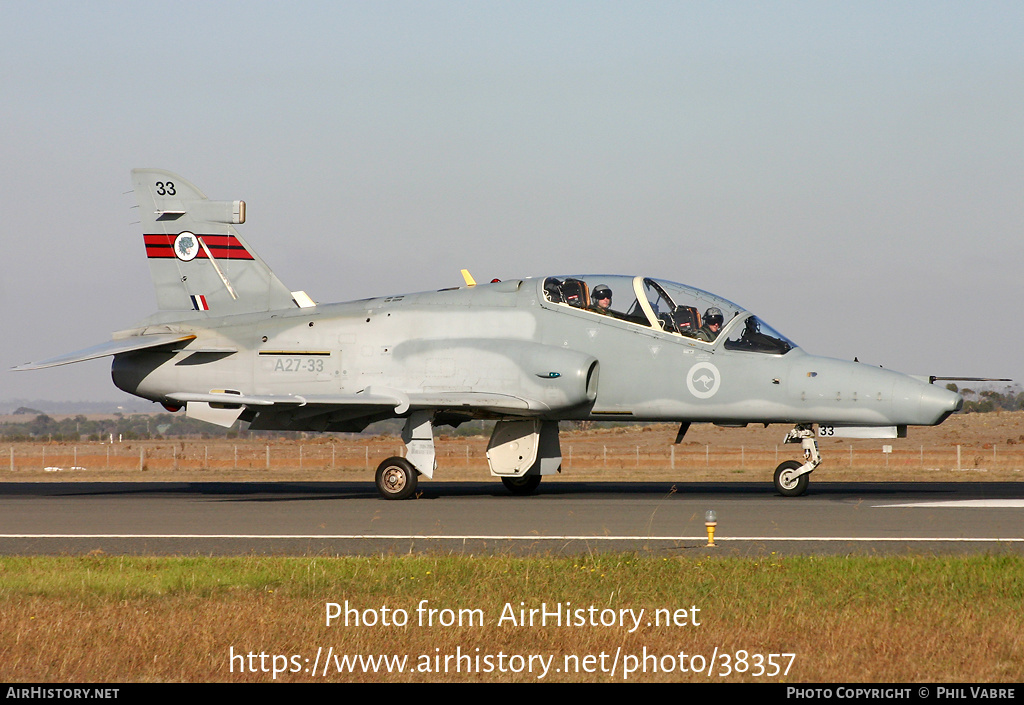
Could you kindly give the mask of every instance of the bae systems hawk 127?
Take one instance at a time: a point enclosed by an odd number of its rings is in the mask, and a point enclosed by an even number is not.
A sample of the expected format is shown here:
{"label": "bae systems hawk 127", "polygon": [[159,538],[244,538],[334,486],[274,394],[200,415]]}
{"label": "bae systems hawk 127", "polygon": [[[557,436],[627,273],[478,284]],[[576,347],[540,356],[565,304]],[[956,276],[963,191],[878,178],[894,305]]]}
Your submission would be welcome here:
{"label": "bae systems hawk 127", "polygon": [[211,201],[187,180],[161,169],[139,169],[131,172],[159,311],[105,344],[14,369],[35,369],[113,355],[112,380],[122,390],[225,428],[241,418],[253,429],[356,433],[379,419],[404,418],[405,457],[387,458],[376,470],[376,486],[384,499],[402,499],[414,495],[420,475],[430,478],[436,473],[433,428],[474,419],[496,420],[487,453],[490,471],[515,495],[533,492],[544,475],[561,472],[559,420],[602,420],[680,423],[676,443],[696,421],[733,426],[778,423],[792,425],[785,441],[802,444],[803,459],[780,463],[773,478],[780,495],[804,494],[810,474],[821,462],[815,434],[864,438],[901,438],[910,425],[936,425],[961,407],[963,398],[931,381],[872,366],[810,355],[754,314],[720,296],[652,276],[571,274],[476,284],[465,271],[466,286],[323,305],[286,287],[235,230],[245,219],[244,201]]}

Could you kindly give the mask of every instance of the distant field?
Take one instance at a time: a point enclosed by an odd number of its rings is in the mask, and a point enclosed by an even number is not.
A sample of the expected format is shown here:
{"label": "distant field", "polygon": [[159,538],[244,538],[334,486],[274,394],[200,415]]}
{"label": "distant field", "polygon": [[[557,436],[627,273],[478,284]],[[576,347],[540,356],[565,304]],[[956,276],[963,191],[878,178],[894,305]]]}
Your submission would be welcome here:
{"label": "distant field", "polygon": [[[118,443],[15,443],[0,447],[0,481],[207,480],[304,480],[369,479],[380,460],[402,453],[402,442],[392,435],[350,439],[312,435],[304,440],[217,440],[137,441]],[[562,431],[563,480],[769,481],[778,462],[800,457],[800,446],[781,443],[788,427],[777,425],[730,429],[696,423],[680,445],[673,445],[676,427],[666,424],[585,431]],[[937,428],[912,428],[907,439],[861,440],[822,439],[819,445],[825,461],[815,474],[817,481],[926,480],[1014,481],[1024,479],[1024,411],[956,415]],[[488,479],[485,436],[454,437],[440,434],[436,442],[439,480]]]}

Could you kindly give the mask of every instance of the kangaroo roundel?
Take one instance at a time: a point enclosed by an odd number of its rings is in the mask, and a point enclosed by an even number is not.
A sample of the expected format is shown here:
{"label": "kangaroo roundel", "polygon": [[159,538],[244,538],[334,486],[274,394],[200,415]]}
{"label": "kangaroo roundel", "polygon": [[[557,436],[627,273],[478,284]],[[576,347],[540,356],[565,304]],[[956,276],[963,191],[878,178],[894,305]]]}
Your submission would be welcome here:
{"label": "kangaroo roundel", "polygon": [[710,398],[717,392],[720,385],[720,373],[716,366],[709,362],[701,362],[692,366],[687,375],[687,389],[696,397],[702,399]]}

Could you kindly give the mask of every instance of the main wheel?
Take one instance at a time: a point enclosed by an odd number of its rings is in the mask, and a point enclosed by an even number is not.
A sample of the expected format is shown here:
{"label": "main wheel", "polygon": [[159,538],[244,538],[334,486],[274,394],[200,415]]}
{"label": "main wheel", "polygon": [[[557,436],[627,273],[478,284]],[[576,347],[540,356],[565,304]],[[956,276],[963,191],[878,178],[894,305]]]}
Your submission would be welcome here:
{"label": "main wheel", "polygon": [[774,484],[777,491],[784,496],[799,496],[805,493],[809,482],[809,474],[805,474],[798,476],[794,475],[795,471],[799,469],[803,464],[797,461],[790,460],[782,463],[778,466],[774,474]]}
{"label": "main wheel", "polygon": [[538,474],[531,474],[517,477],[502,477],[502,482],[506,489],[510,491],[513,495],[528,495],[533,493],[537,488],[541,482],[542,476]]}
{"label": "main wheel", "polygon": [[417,488],[418,472],[412,464],[404,458],[395,456],[386,459],[378,466],[375,477],[376,486],[382,498],[392,500],[406,499],[413,495]]}

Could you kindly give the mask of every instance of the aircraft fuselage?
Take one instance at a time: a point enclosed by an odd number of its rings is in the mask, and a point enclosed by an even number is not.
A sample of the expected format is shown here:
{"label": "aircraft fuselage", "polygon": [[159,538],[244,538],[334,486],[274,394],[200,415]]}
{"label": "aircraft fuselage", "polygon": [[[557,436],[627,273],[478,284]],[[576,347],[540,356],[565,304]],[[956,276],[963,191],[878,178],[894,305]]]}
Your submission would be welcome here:
{"label": "aircraft fuselage", "polygon": [[[550,419],[598,419],[644,421],[702,421],[724,423],[813,423],[852,426],[935,425],[959,407],[960,396],[907,375],[863,364],[809,355],[795,347],[782,354],[730,349],[723,344],[731,329],[742,324],[742,316],[734,316],[713,344],[547,300],[541,279],[525,279],[464,288],[387,297],[301,309],[154,324],[162,330],[191,332],[198,337],[180,349],[166,352],[141,351],[115,357],[113,382],[124,391],[159,402],[173,402],[167,394],[229,390],[245,395],[319,397],[354,395],[368,389],[384,389],[409,395],[415,409],[417,395],[430,397],[430,407],[466,417],[522,415]],[[301,412],[270,409],[256,413],[255,426],[311,430],[346,428],[344,415],[317,414],[312,407]],[[494,405],[468,406],[466,398],[494,395]],[[451,395],[450,408],[436,402]]]}

